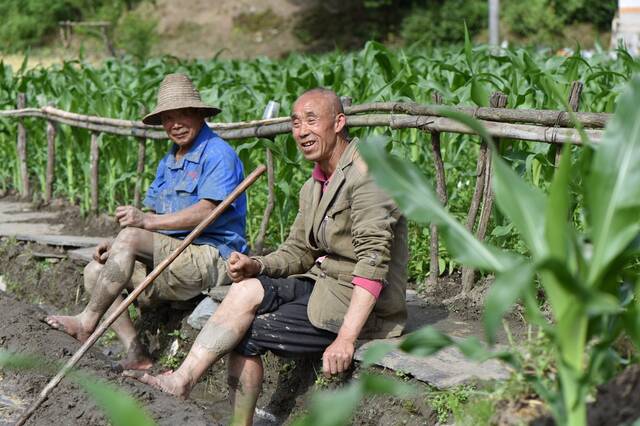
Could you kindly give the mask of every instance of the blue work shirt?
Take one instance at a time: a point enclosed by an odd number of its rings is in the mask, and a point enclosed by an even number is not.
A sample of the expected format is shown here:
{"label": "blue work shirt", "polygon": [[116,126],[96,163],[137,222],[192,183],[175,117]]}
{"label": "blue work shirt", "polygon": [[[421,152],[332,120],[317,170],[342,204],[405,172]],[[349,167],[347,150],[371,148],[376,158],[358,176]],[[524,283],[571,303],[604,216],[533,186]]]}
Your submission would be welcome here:
{"label": "blue work shirt", "polygon": [[[176,160],[175,154],[178,148],[175,143],[168,153],[159,163],[155,178],[148,190],[143,204],[159,214],[175,213],[193,205],[203,199],[219,202],[226,198],[243,179],[243,165],[234,150],[205,124],[204,124],[189,150],[180,160]],[[194,242],[196,244],[208,244],[217,247],[223,258],[228,258],[232,251],[247,253],[248,249],[245,237],[246,217],[246,196],[243,192],[222,214],[215,222],[206,228]],[[163,230],[159,232],[175,238],[184,239],[192,230]]]}

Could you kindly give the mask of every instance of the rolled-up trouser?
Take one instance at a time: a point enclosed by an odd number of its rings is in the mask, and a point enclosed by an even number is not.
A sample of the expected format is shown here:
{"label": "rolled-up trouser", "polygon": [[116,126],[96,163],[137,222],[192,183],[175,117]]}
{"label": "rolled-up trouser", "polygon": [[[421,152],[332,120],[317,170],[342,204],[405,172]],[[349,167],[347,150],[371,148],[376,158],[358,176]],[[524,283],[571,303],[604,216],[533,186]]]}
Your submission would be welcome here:
{"label": "rolled-up trouser", "polygon": [[[152,305],[164,300],[171,301],[181,301],[193,298],[213,287],[231,283],[226,271],[226,265],[217,248],[210,245],[199,245],[191,244],[174,260],[138,298],[139,302],[144,305]],[[155,267],[166,258],[181,244],[182,240],[174,238],[158,233],[153,234],[153,263]],[[150,271],[148,267],[141,262],[136,262],[133,275],[131,280],[134,286],[142,282]]]}
{"label": "rolled-up trouser", "polygon": [[314,286],[314,281],[306,278],[284,278],[278,279],[265,276],[257,277],[264,289],[264,298],[257,311],[255,319],[240,343],[233,351],[245,356],[252,356],[261,355],[269,351],[283,357],[298,357],[302,355],[320,354],[338,337],[335,333],[315,327],[310,321],[307,314],[308,301]]}

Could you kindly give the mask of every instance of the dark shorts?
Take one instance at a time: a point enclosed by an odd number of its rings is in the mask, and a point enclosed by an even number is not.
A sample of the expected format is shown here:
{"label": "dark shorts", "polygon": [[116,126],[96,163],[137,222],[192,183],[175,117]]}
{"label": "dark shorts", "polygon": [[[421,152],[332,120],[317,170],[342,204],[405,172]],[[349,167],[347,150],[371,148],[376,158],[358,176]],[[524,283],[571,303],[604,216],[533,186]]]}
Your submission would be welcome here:
{"label": "dark shorts", "polygon": [[261,355],[269,351],[283,357],[296,357],[315,354],[321,354],[336,338],[336,334],[313,326],[309,320],[307,313],[307,307],[314,283],[312,279],[289,278],[276,279],[264,276],[257,277],[264,289],[264,297],[256,313],[256,317],[243,339],[234,351],[245,356],[252,356]]}

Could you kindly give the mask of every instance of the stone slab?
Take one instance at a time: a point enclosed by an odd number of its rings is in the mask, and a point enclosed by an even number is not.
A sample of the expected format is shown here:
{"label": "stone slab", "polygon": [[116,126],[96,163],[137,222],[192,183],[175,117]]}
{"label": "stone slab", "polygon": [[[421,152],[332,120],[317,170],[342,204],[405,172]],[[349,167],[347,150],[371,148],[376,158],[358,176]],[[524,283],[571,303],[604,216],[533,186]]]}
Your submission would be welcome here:
{"label": "stone slab", "polygon": [[67,251],[69,258],[75,260],[85,263],[89,263],[93,258],[93,254],[96,249],[96,245],[91,247],[85,247]]}
{"label": "stone slab", "polygon": [[[407,354],[398,350],[394,350],[377,363],[379,366],[409,374],[415,378],[439,389],[445,389],[476,381],[504,380],[509,377],[510,372],[504,364],[494,360],[479,363],[467,360],[461,352],[455,348],[450,347],[444,349],[433,355],[426,357],[418,357]],[[381,340],[367,342],[357,350],[354,359],[361,361],[364,353],[369,346]],[[397,339],[387,339],[383,341],[397,344],[402,338]]]}

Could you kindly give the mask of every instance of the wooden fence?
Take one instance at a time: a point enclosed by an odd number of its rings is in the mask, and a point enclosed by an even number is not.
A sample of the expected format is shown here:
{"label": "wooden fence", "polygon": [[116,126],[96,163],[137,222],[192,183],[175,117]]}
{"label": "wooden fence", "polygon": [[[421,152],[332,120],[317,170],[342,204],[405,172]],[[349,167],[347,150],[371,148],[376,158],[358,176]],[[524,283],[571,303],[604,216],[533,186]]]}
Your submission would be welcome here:
{"label": "wooden fence", "polygon": [[[137,180],[134,192],[134,204],[140,207],[141,195],[141,177],[144,172],[147,139],[168,139],[161,126],[146,126],[143,122],[84,115],[60,110],[50,106],[39,108],[26,108],[26,96],[20,93],[17,100],[17,109],[0,111],[0,117],[13,117],[18,119],[17,149],[22,186],[19,191],[24,198],[30,195],[29,179],[27,165],[27,133],[23,123],[23,118],[32,117],[46,119],[47,149],[47,172],[44,193],[44,203],[51,201],[54,178],[56,123],[77,127],[91,131],[90,155],[91,181],[91,212],[98,213],[99,185],[98,167],[100,151],[98,134],[105,133],[138,138]],[[354,105],[344,101],[348,127],[388,127],[394,129],[416,128],[431,134],[431,144],[434,160],[437,193],[442,203],[447,204],[445,171],[440,149],[440,133],[445,132],[464,134],[475,134],[472,130],[458,122],[443,116],[441,109],[442,97],[435,93],[432,106],[409,102],[384,102]],[[556,162],[560,144],[581,144],[579,132],[573,127],[568,113],[564,111],[523,109],[506,109],[507,96],[497,91],[490,96],[490,107],[457,107],[451,109],[473,116],[481,122],[498,143],[503,138],[549,143],[556,145]],[[484,239],[492,210],[493,198],[491,187],[491,164],[488,145],[482,141],[477,161],[475,190],[470,204],[466,225],[471,232],[475,231],[478,238]],[[272,119],[233,123],[217,123],[208,125],[222,137],[228,140],[251,138],[269,138],[290,132],[291,126],[289,116]],[[583,84],[575,81],[571,86],[569,102],[584,130],[593,142],[601,141],[604,126],[612,114],[577,112]],[[439,275],[437,229],[431,226],[431,240],[430,281],[436,280]],[[463,273],[464,292],[473,286],[474,270],[464,268]],[[254,243],[258,248],[263,246],[264,233],[260,234]],[[265,214],[261,227],[265,229],[270,215]],[[269,203],[273,203],[273,191],[269,191]],[[273,176],[272,162],[269,162],[269,172]]]}

